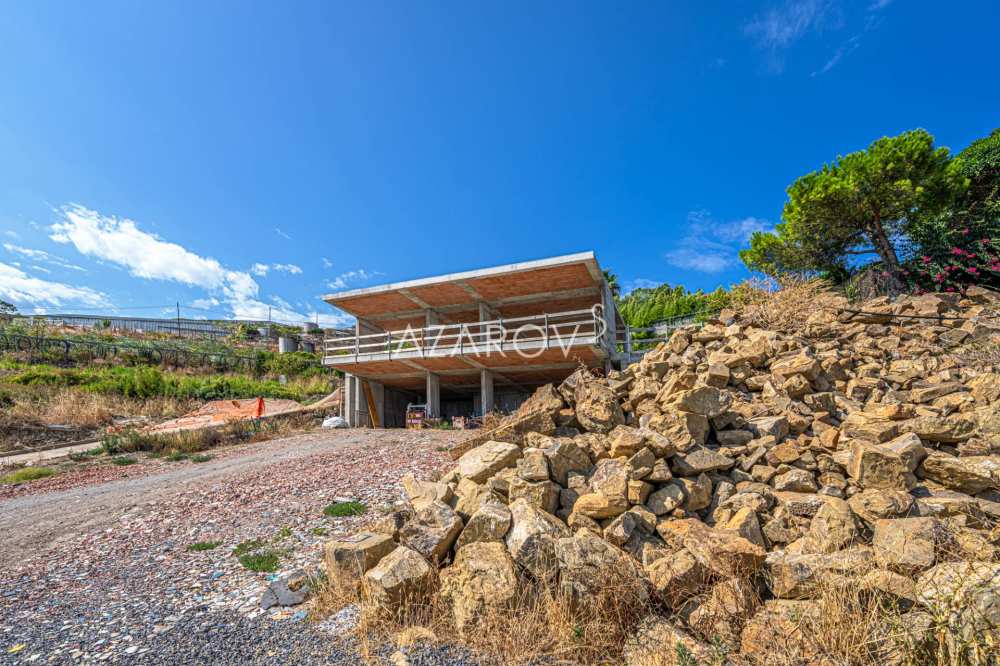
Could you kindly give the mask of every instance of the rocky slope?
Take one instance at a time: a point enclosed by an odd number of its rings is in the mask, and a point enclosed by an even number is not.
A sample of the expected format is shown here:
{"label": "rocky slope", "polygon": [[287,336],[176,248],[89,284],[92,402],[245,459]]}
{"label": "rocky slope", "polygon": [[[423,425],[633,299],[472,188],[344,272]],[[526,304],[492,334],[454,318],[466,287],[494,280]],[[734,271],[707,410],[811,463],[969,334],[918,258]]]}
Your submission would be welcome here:
{"label": "rocky slope", "polygon": [[971,343],[994,349],[1000,340],[997,294],[974,288],[965,295],[929,295],[851,305],[830,295],[791,330],[760,330],[732,311],[701,328],[681,330],[639,363],[603,379],[580,370],[559,386],[542,387],[490,441],[473,440],[452,471],[434,483],[406,479],[407,501],[373,533],[326,545],[330,573],[361,578],[370,598],[389,608],[419,599],[439,567],[440,595],[450,605],[455,628],[467,634],[487,609],[512,603],[525,580],[585,601],[611,573],[626,571],[649,596],[649,615],[623,648],[627,664],[714,663],[841,663],[831,656],[830,596],[851,597],[889,623],[877,645],[855,646],[874,663],[905,662],[924,649],[977,663],[992,663],[1000,617],[1000,377],[989,361],[967,362],[957,350]]}

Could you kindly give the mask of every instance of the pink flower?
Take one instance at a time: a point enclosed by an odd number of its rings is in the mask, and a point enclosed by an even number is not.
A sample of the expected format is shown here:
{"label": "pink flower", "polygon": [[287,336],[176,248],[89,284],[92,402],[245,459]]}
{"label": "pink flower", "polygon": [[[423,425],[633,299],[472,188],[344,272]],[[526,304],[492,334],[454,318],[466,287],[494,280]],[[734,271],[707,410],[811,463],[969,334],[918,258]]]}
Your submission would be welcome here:
{"label": "pink flower", "polygon": [[931,258],[932,257],[924,255],[926,256],[922,256],[922,260],[924,264],[927,264],[931,262]]}
{"label": "pink flower", "polygon": [[961,233],[964,235],[968,235],[970,233],[970,229],[968,228],[964,228]]}
{"label": "pink flower", "polygon": [[933,280],[937,282],[941,282],[943,281],[945,277],[943,273],[938,273],[934,276]]}
{"label": "pink flower", "polygon": [[974,267],[970,267],[966,270],[971,274],[974,275],[978,275],[978,270]]}
{"label": "pink flower", "polygon": [[961,248],[955,247],[951,248],[951,253],[957,256],[961,256],[965,253],[964,252]]}
{"label": "pink flower", "polygon": [[954,292],[956,288],[952,287],[948,287],[944,290],[947,292]]}

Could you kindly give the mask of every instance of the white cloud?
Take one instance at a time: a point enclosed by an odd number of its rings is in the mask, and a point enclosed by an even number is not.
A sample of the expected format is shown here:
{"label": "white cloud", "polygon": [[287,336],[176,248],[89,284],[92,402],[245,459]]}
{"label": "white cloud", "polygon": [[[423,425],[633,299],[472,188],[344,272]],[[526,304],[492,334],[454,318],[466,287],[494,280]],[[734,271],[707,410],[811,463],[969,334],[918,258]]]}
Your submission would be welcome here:
{"label": "white cloud", "polygon": [[788,48],[812,30],[819,31],[832,24],[839,24],[840,19],[833,0],[787,0],[783,6],[774,7],[744,26],[744,34],[754,40],[758,46],[768,52],[768,64],[773,71],[780,72],[784,65],[783,50]]}
{"label": "white cloud", "polygon": [[686,235],[678,241],[675,247],[665,253],[665,257],[668,263],[680,268],[708,273],[717,273],[737,265],[739,260],[737,253],[741,246],[745,246],[754,232],[771,230],[774,226],[766,220],[754,217],[749,217],[726,222],[721,222],[714,219],[709,211],[703,209],[690,212],[687,217],[688,225]]}
{"label": "white cloud", "polygon": [[10,238],[17,239],[21,238],[20,237],[19,235],[16,231],[12,230],[4,230],[4,235]]}
{"label": "white cloud", "polygon": [[10,243],[4,243],[3,247],[9,252],[23,256],[36,261],[43,262],[69,269],[85,272],[85,269],[77,265],[70,263],[63,259],[53,255],[45,251],[18,246]]}
{"label": "white cloud", "polygon": [[364,269],[359,269],[346,272],[339,275],[325,284],[332,289],[339,290],[343,290],[348,288],[349,283],[369,280],[385,274],[378,271],[373,271],[369,272]]}
{"label": "white cloud", "polygon": [[298,266],[293,264],[273,264],[255,263],[250,267],[250,271],[254,276],[264,277],[272,270],[280,272],[284,272],[295,275],[300,274],[304,271]]}
{"label": "white cloud", "polygon": [[878,11],[890,5],[894,0],[875,0],[868,8],[869,11]]}
{"label": "white cloud", "polygon": [[[204,289],[209,292],[207,297],[194,301],[193,306],[205,309],[223,307],[229,308],[236,319],[268,319],[269,305],[259,299],[260,287],[251,274],[263,275],[270,270],[301,274],[301,268],[293,264],[256,264],[248,271],[231,270],[213,258],[201,256],[181,246],[140,229],[137,223],[129,219],[106,216],[78,205],[71,205],[61,208],[62,220],[50,228],[50,238],[58,243],[71,244],[81,253],[126,269],[133,276],[146,279],[170,281]],[[280,307],[270,306],[272,320],[293,323],[316,320],[317,312],[303,313],[295,311],[286,301],[275,296]],[[343,314],[328,313],[320,315],[320,321],[333,325],[345,325],[354,320]],[[372,275],[364,271],[352,271],[348,278]]]}
{"label": "white cloud", "polygon": [[0,262],[0,297],[16,304],[26,304],[37,305],[45,303],[54,306],[75,303],[97,307],[111,307],[106,295],[86,287],[80,287],[42,279],[30,276],[20,269],[9,264]]}
{"label": "white cloud", "polygon": [[330,268],[334,265],[333,264],[328,258],[324,257],[322,258],[321,258],[324,268]]}
{"label": "white cloud", "polygon": [[661,285],[663,282],[642,278],[636,278],[623,283],[623,295],[627,295],[637,289],[653,289]]}
{"label": "white cloud", "polygon": [[283,238],[287,240],[294,240],[291,236],[284,232],[279,228],[275,228],[274,230],[276,234]]}

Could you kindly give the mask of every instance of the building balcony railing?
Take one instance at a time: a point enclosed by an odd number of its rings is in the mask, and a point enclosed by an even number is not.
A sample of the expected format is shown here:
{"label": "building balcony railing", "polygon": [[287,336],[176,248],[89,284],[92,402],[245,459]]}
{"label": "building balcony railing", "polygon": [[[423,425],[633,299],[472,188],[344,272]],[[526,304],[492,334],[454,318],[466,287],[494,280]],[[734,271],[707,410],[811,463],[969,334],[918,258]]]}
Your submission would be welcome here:
{"label": "building balcony railing", "polygon": [[527,355],[557,348],[565,350],[582,345],[610,346],[602,306],[596,305],[589,309],[457,324],[445,324],[426,327],[329,338],[324,341],[324,363],[331,365],[377,360],[468,355],[488,355],[494,353],[521,353]]}

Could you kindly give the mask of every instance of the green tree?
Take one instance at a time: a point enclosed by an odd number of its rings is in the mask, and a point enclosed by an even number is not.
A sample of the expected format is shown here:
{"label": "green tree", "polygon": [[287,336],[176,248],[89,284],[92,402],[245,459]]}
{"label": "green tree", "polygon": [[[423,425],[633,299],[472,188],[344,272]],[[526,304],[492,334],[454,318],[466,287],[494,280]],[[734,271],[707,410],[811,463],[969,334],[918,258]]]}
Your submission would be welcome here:
{"label": "green tree", "polygon": [[17,308],[12,304],[0,299],[0,317],[10,317],[18,312]]}
{"label": "green tree", "polygon": [[621,288],[616,275],[609,270],[602,271],[607,282],[613,298],[617,300],[619,297],[621,292]]}
{"label": "green tree", "polygon": [[933,136],[920,129],[875,141],[867,149],[841,156],[820,170],[800,177],[787,189],[788,199],[782,212],[782,220],[773,233],[759,232],[753,234],[749,248],[741,251],[740,257],[748,267],[772,275],[788,271],[844,275],[852,256],[876,255],[895,284],[899,285],[902,266],[899,252],[915,220],[929,217],[952,202],[964,183],[945,148],[934,148]]}

